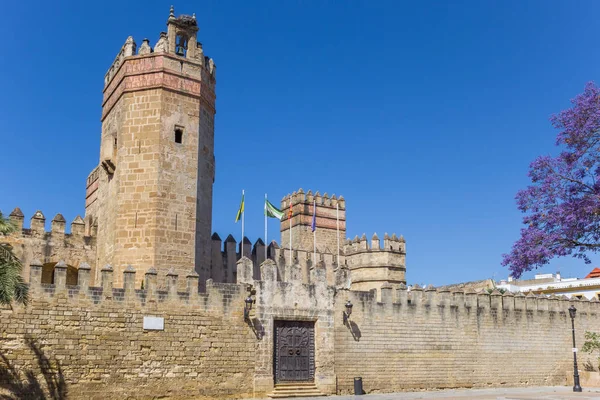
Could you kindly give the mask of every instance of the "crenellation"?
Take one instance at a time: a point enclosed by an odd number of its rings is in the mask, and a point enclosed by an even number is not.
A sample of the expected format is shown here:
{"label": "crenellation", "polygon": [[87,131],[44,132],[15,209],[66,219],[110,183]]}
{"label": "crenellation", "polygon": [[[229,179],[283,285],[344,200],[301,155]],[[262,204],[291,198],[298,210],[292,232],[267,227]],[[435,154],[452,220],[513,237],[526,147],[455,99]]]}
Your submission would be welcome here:
{"label": "crenellation", "polygon": [[87,262],[82,262],[78,267],[78,285],[83,293],[87,292],[88,288],[90,287],[91,279],[91,267]]}
{"label": "crenellation", "polygon": [[[238,248],[238,255],[236,258],[236,260],[243,257],[251,258],[252,250],[252,244],[250,240],[245,236],[244,236],[242,241],[239,243]],[[243,249],[242,248],[242,242],[243,244]],[[243,253],[242,255],[242,249]]]}
{"label": "crenellation", "polygon": [[63,215],[59,213],[52,219],[51,224],[51,233],[54,235],[58,235],[62,237],[64,237],[66,226],[66,221]]}
{"label": "crenellation", "polygon": [[377,251],[380,250],[380,242],[379,238],[376,233],[374,233],[371,240],[371,250]]}
{"label": "crenellation", "polygon": [[144,38],[138,52],[138,55],[146,55],[152,53],[152,48],[151,48],[149,39],[145,38]]}
{"label": "crenellation", "polygon": [[451,297],[451,293],[449,289],[440,289],[438,290],[439,302],[439,306],[445,307],[447,308],[451,306],[451,302],[450,297]]}
{"label": "crenellation", "polygon": [[136,272],[132,265],[128,265],[123,271],[123,288],[125,292],[125,296],[133,296],[135,293],[135,278]]}
{"label": "crenellation", "polygon": [[230,233],[225,241],[225,252],[223,256],[224,262],[226,263],[225,266],[224,282],[235,282],[235,271],[237,260],[236,241]]}
{"label": "crenellation", "polygon": [[525,294],[521,292],[520,292],[514,296],[514,309],[517,310],[526,311]]}
{"label": "crenellation", "polygon": [[30,223],[30,229],[32,233],[32,234],[39,235],[44,235],[45,233],[45,222],[46,220],[44,214],[39,210],[37,210],[31,218]]}
{"label": "crenellation", "polygon": [[80,215],[76,215],[78,216],[72,221],[71,226],[71,235],[75,236],[79,236],[81,237],[85,236],[85,223],[83,219]]}
{"label": "crenellation", "polygon": [[533,309],[531,310],[536,311],[548,311],[548,307],[547,300],[546,296],[542,295],[539,296],[535,295],[535,304]]}
{"label": "crenellation", "polygon": [[158,284],[157,279],[157,275],[158,275],[157,271],[154,267],[150,267],[145,274],[144,286],[146,291],[146,299],[148,302],[152,302],[156,303],[158,301],[157,284]]}
{"label": "crenellation", "polygon": [[56,265],[54,271],[54,282],[56,293],[62,293],[66,292],[67,268],[67,264],[61,259]]}
{"label": "crenellation", "polygon": [[530,291],[525,297],[525,309],[528,311],[533,311],[537,310],[537,297],[534,293]]}
{"label": "crenellation", "polygon": [[489,311],[491,308],[491,295],[486,292],[481,292],[477,293],[477,308],[482,310]]}
{"label": "crenellation", "polygon": [[189,295],[189,301],[193,303],[197,302],[198,297],[199,293],[199,274],[192,270],[186,275],[186,289]]}
{"label": "crenellation", "polygon": [[38,293],[41,286],[42,271],[43,265],[40,261],[36,259],[31,262],[29,270],[29,283],[32,296]]}
{"label": "crenellation", "polygon": [[424,305],[428,306],[432,308],[436,308],[439,304],[439,297],[437,291],[432,285],[429,285],[424,289],[423,294]]}
{"label": "crenellation", "polygon": [[387,305],[391,305],[394,301],[393,296],[393,289],[392,285],[388,284],[384,284],[380,289],[381,293],[380,298],[381,296],[381,302]]}
{"label": "crenellation", "polygon": [[171,267],[166,275],[166,285],[168,296],[168,301],[175,301],[179,298],[177,289],[178,285],[178,275],[175,268]]}
{"label": "crenellation", "polygon": [[236,283],[241,284],[251,284],[254,280],[254,269],[252,260],[244,255],[237,261],[236,266],[237,275]]}
{"label": "crenellation", "polygon": [[256,281],[260,279],[260,265],[265,261],[268,256],[265,255],[265,244],[261,238],[256,240],[252,249],[253,272],[253,277]]}
{"label": "crenellation", "polygon": [[451,306],[458,308],[463,308],[466,306],[465,295],[464,291],[462,290],[456,290],[451,293]]}
{"label": "crenellation", "polygon": [[418,284],[414,284],[409,293],[410,302],[411,306],[419,307],[419,306],[423,305],[423,290]]}
{"label": "crenellation", "polygon": [[490,295],[490,305],[491,309],[498,310],[502,310],[502,293],[496,289],[495,288]]}
{"label": "crenellation", "polygon": [[322,200],[323,200],[321,195],[319,191],[316,191],[313,197],[313,201],[316,202],[317,205],[322,205]]}
{"label": "crenellation", "polygon": [[464,304],[466,308],[470,311],[472,311],[475,315],[477,314],[478,304],[478,293],[472,289],[469,289],[464,292]]}
{"label": "crenellation", "polygon": [[[175,303],[174,307],[189,306],[194,308],[206,306],[207,311],[220,311],[227,313],[227,308],[231,309],[233,294],[242,295],[242,287],[247,288],[255,282],[251,280],[245,285],[213,283],[209,278],[207,282],[207,293],[198,293],[198,275],[194,270],[186,275],[186,292],[177,292],[178,276],[174,270],[168,272],[165,278],[166,291],[157,291],[157,271],[151,268],[145,272],[145,289],[135,289],[136,271],[131,265],[123,270],[123,287],[114,287],[112,266],[107,265],[102,270],[102,287],[89,287],[89,277],[90,267],[86,264],[80,265],[79,272],[81,284],[76,286],[66,285],[66,273],[67,265],[63,262],[58,263],[55,269],[55,284],[42,284],[40,281],[42,264],[34,260],[30,267],[30,292],[36,305],[46,301],[57,301],[58,297],[63,294],[72,307],[80,304],[100,304],[103,308],[112,304],[127,302],[135,302],[142,307],[152,307],[152,304],[170,307],[169,304]],[[268,266],[272,259],[264,264],[266,277]],[[206,300],[212,296],[212,301]],[[244,304],[238,299],[239,304]],[[245,258],[245,262],[251,261]],[[229,310],[237,313],[239,311]]]}
{"label": "crenellation", "polygon": [[502,296],[502,308],[503,310],[512,311],[515,309],[515,302],[514,295],[511,291],[506,291]]}
{"label": "crenellation", "polygon": [[101,283],[103,295],[107,298],[112,298],[113,288],[113,269],[111,265],[107,264],[101,270]]}
{"label": "crenellation", "polygon": [[9,219],[11,223],[15,226],[15,230],[18,232],[22,232],[24,223],[24,215],[20,208],[19,207],[15,207],[15,208],[9,215]]}
{"label": "crenellation", "polygon": [[548,311],[554,312],[558,312],[559,310],[559,300],[557,296],[553,294],[548,297]]}
{"label": "crenellation", "polygon": [[396,295],[397,303],[404,307],[408,306],[409,293],[405,284],[400,284],[396,289]]}
{"label": "crenellation", "polygon": [[266,282],[273,281],[277,281],[278,275],[278,271],[276,263],[272,259],[268,259],[260,265],[260,270],[261,280]]}

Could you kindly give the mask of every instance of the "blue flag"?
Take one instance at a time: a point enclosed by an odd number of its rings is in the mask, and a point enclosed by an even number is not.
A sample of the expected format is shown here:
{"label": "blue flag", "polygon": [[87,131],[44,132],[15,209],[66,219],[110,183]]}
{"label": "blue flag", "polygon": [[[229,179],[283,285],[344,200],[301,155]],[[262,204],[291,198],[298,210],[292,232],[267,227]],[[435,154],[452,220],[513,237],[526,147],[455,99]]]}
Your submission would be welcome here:
{"label": "blue flag", "polygon": [[311,227],[311,231],[314,232],[315,232],[316,228],[316,201],[314,201],[313,204],[313,215]]}

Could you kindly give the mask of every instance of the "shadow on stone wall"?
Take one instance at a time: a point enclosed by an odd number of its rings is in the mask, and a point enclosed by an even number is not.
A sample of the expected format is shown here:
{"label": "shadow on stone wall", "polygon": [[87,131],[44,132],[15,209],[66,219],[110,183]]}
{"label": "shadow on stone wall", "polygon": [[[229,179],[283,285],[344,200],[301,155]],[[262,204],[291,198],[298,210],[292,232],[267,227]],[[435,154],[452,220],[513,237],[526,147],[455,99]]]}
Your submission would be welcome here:
{"label": "shadow on stone wall", "polygon": [[351,321],[348,321],[350,330],[355,341],[360,341],[360,339],[362,335],[360,330],[358,326],[355,322]]}
{"label": "shadow on stone wall", "polygon": [[47,400],[65,400],[67,397],[67,388],[60,364],[55,359],[53,364],[40,348],[35,340],[27,337],[24,342],[34,355],[36,360],[39,371],[34,371],[33,369],[20,371],[13,365],[4,353],[4,350],[0,349],[0,400],[16,399]]}
{"label": "shadow on stone wall", "polygon": [[257,339],[260,340],[264,337],[265,333],[264,327],[258,318],[252,318],[248,323],[248,324],[251,328]]}

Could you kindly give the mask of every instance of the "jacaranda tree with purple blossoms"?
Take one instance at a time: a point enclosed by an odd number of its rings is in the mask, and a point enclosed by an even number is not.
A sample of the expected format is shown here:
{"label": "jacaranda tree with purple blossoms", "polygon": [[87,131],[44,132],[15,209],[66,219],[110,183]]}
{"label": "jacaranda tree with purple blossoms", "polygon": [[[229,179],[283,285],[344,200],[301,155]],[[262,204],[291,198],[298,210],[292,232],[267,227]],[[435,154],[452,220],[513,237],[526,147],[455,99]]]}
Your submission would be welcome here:
{"label": "jacaranda tree with purple blossoms", "polygon": [[587,254],[600,250],[600,89],[592,81],[586,85],[584,92],[572,100],[572,107],[551,118],[552,125],[559,130],[556,143],[563,150],[557,157],[541,156],[531,163],[529,173],[532,183],[526,189],[519,191],[516,197],[518,208],[527,215],[522,219],[526,227],[521,230],[521,237],[513,246],[511,252],[503,255],[503,265],[508,266],[514,277],[518,278],[522,273],[547,264],[552,258],[570,255],[590,263]]}

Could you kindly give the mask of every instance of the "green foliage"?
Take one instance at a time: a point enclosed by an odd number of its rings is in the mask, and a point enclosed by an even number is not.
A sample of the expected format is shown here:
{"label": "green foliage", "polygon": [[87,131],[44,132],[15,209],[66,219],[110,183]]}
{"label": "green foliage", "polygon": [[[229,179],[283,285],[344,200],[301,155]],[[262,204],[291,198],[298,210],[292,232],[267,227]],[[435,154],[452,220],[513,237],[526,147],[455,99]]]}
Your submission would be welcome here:
{"label": "green foliage", "polygon": [[[22,268],[20,260],[13,254],[11,245],[4,243],[0,243],[0,305],[10,305],[13,301],[22,304],[27,304],[28,298],[28,287],[21,276]],[[4,217],[0,211],[0,233],[5,234],[12,232],[15,228],[13,224]]]}
{"label": "green foliage", "polygon": [[0,212],[0,234],[6,235],[12,233],[16,228],[16,226],[9,220],[4,217],[1,211]]}
{"label": "green foliage", "polygon": [[489,293],[487,294],[491,294],[494,290],[498,290],[501,294],[504,294],[506,291],[506,289],[502,288],[489,288],[485,290]]}
{"label": "green foliage", "polygon": [[[600,334],[595,332],[586,331],[584,335],[585,339],[584,344],[581,351],[592,354],[598,350],[600,356]],[[599,369],[600,371],[600,357],[598,357]]]}

